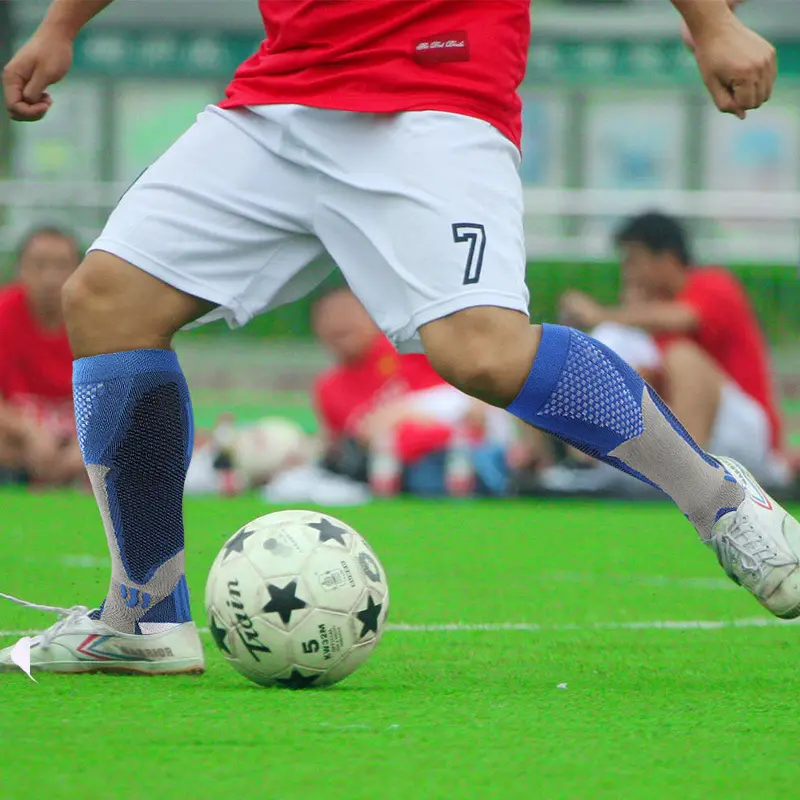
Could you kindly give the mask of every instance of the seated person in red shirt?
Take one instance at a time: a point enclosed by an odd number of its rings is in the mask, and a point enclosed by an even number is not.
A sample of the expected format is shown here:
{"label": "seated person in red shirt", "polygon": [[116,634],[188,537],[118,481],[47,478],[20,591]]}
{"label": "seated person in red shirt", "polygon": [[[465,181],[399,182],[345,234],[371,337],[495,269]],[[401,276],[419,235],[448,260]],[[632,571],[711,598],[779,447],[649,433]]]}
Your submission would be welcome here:
{"label": "seated person in red shirt", "polygon": [[86,476],[76,435],[71,384],[72,358],[61,311],[61,288],[78,265],[81,255],[76,241],[70,234],[49,227],[37,229],[25,238],[19,249],[16,281],[0,289],[0,469],[13,478],[42,485],[64,485]]}
{"label": "seated person in red shirt", "polygon": [[[636,357],[624,351],[636,336],[636,351],[647,354],[648,367],[655,370],[654,385],[698,444],[711,452],[740,460],[763,482],[784,486],[791,479],[783,449],[781,424],[774,393],[770,360],[766,341],[743,287],[729,271],[720,267],[694,268],[683,228],[677,220],[661,213],[647,213],[629,220],[618,230],[616,241],[622,253],[623,282],[637,288],[638,299],[619,307],[604,307],[580,292],[571,292],[562,299],[562,311],[567,320],[588,329],[613,323],[639,331],[617,337],[620,355],[630,361]],[[649,349],[641,339],[642,330],[651,336]]]}
{"label": "seated person in red shirt", "polygon": [[498,454],[501,461],[512,430],[509,415],[470,398],[443,381],[422,354],[399,354],[377,327],[357,298],[349,290],[341,289],[327,294],[314,305],[311,324],[317,337],[337,362],[319,376],[314,387],[314,402],[326,442],[327,466],[356,478],[366,479],[367,452],[389,436],[397,455],[406,468],[406,487],[417,493],[440,493],[442,489],[441,458],[435,458],[435,468],[429,460],[447,450],[456,431],[466,431],[474,445],[472,452],[480,482],[487,493],[498,494],[505,492],[507,473],[504,465],[497,466]]}

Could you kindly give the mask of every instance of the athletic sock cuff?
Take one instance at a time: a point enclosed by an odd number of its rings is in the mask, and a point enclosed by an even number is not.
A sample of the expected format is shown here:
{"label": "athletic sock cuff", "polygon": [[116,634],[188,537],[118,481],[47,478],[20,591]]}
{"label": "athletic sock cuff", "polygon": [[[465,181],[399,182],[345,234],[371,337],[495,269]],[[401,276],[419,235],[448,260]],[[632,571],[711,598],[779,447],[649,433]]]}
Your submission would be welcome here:
{"label": "athletic sock cuff", "polygon": [[571,328],[552,324],[543,324],[539,348],[530,373],[517,397],[507,408],[510,413],[524,420],[531,421],[551,396],[562,374],[570,346]]}
{"label": "athletic sock cuff", "polygon": [[145,349],[97,355],[78,359],[73,362],[73,383],[92,383],[130,376],[144,372],[159,372],[170,373],[182,371],[176,354],[173,350]]}

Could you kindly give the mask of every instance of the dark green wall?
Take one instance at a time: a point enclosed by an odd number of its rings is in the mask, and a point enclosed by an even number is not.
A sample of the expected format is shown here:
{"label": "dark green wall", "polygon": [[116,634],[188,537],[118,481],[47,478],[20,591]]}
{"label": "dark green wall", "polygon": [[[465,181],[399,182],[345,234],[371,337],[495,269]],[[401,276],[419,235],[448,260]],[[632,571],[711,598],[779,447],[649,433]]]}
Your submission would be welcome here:
{"label": "dark green wall", "polygon": [[[732,268],[744,284],[770,340],[775,344],[800,343],[800,280],[797,267],[753,265]],[[539,321],[556,321],[558,298],[565,290],[579,288],[605,302],[614,302],[618,288],[618,267],[612,263],[566,263],[551,261],[529,263],[528,282],[531,293],[531,309],[533,318]],[[236,335],[250,337],[270,337],[309,336],[309,298],[294,305],[278,309],[270,314],[259,317]],[[221,331],[222,324],[213,324],[200,329],[193,335],[212,335]],[[325,286],[336,285],[341,279],[334,276]]]}

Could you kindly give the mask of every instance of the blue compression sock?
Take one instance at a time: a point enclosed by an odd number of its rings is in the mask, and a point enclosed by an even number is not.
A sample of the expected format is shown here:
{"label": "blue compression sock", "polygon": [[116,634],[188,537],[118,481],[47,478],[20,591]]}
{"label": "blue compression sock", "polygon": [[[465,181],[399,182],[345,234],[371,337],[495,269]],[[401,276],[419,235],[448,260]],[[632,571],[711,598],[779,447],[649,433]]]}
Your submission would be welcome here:
{"label": "blue compression sock", "polygon": [[542,339],[528,379],[508,411],[529,424],[548,432],[592,456],[659,488],[670,496],[704,536],[709,534],[712,523],[723,513],[738,506],[744,495],[740,488],[714,458],[705,453],[693,440],[661,399],[628,364],[603,344],[573,329],[547,324],[542,326]]}
{"label": "blue compression sock", "polygon": [[74,402],[79,442],[104,523],[112,559],[112,578],[109,592],[97,616],[118,632],[148,633],[154,623],[178,623],[190,620],[189,599],[184,570],[183,487],[193,445],[193,416],[188,388],[175,353],[168,350],[139,350],[83,358],[74,362],[73,375]]}

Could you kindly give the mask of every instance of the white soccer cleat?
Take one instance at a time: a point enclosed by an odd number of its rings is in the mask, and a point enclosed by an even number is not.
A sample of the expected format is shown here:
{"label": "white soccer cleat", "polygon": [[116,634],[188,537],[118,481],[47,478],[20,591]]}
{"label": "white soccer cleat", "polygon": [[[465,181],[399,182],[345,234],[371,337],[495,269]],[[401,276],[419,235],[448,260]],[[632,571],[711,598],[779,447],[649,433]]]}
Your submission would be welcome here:
{"label": "white soccer cleat", "polygon": [[729,458],[717,457],[719,461],[745,490],[745,498],[739,508],[724,515],[713,525],[711,537],[704,541],[716,554],[721,565],[730,578],[752,593],[761,604],[778,617],[788,619],[800,617],[800,523],[768,495],[749,472],[739,463]]}
{"label": "white soccer cleat", "polygon": [[[69,609],[31,604],[6,595],[1,596],[35,609],[58,613],[61,617],[54,625],[29,640],[31,672],[74,673],[102,673],[164,675],[173,674],[198,674],[204,672],[204,653],[196,627],[193,622],[172,625],[157,633],[139,635],[120,633],[110,628],[102,622],[91,618],[87,607],[77,606]],[[12,655],[16,645],[0,650],[0,673],[20,671],[18,652],[16,660]]]}

